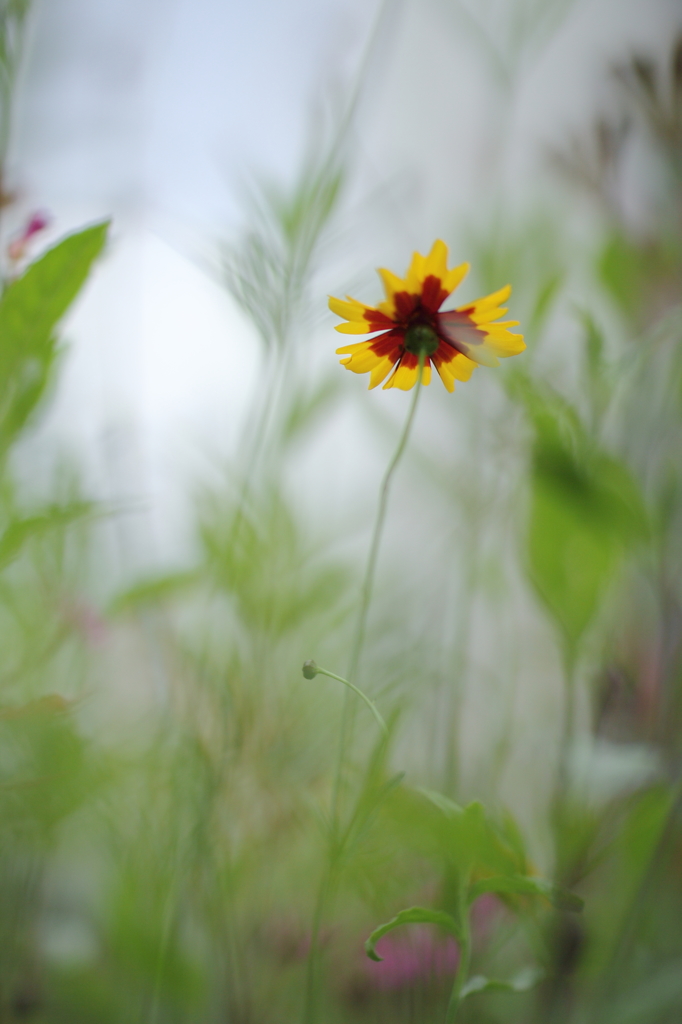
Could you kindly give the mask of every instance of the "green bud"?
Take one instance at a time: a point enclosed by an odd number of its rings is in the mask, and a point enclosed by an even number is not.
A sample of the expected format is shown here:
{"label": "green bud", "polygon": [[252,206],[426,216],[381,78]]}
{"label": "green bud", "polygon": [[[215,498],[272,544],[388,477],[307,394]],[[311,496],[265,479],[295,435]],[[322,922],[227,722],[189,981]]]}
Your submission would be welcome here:
{"label": "green bud", "polygon": [[433,328],[426,324],[422,323],[417,323],[408,328],[405,335],[404,344],[406,350],[414,354],[419,355],[423,352],[425,356],[430,356],[437,350],[439,343],[439,338]]}
{"label": "green bud", "polygon": [[308,660],[303,664],[302,670],[303,676],[307,679],[313,679],[318,673],[318,668],[314,660]]}

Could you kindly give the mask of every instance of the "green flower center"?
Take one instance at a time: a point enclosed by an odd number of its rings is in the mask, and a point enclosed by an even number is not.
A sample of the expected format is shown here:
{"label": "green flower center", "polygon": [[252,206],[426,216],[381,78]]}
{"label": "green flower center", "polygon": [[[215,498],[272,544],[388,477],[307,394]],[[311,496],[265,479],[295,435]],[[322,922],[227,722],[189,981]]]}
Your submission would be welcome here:
{"label": "green flower center", "polygon": [[425,356],[430,356],[437,350],[439,343],[439,338],[435,331],[428,324],[418,323],[412,325],[407,329],[404,340],[404,346],[406,350],[414,354],[419,355],[423,352]]}

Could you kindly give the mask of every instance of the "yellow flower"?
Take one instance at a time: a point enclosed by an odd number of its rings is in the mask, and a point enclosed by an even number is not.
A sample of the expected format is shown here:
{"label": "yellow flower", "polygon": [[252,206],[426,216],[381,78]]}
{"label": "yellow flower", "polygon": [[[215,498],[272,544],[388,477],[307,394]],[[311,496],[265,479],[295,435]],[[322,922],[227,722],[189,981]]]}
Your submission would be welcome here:
{"label": "yellow flower", "polygon": [[451,270],[447,269],[448,246],[438,239],[427,257],[415,252],[404,281],[387,269],[379,269],[387,299],[376,307],[370,307],[348,296],[346,302],[330,296],[328,307],[346,321],[335,326],[337,331],[348,334],[376,334],[372,339],[341,347],[336,352],[345,356],[340,362],[355,373],[370,373],[369,389],[376,387],[396,368],[383,387],[410,390],[418,380],[420,353],[424,353],[423,385],[429,384],[433,363],[448,391],[454,391],[455,380],[467,381],[477,365],[498,366],[498,357],[508,357],[522,352],[525,347],[523,336],[508,331],[519,321],[498,321],[507,310],[500,306],[512,293],[509,285],[492,294],[450,311],[439,312],[441,305],[462,280],[470,268],[467,262]]}

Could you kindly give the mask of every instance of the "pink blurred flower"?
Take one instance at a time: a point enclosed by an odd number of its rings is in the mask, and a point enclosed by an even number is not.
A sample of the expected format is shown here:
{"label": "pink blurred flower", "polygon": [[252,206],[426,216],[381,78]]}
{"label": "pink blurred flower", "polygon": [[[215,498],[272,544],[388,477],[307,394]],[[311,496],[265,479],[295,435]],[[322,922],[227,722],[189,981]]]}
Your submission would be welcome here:
{"label": "pink blurred flower", "polygon": [[30,218],[21,233],[9,243],[7,253],[10,260],[14,263],[18,262],[24,257],[29,243],[33,236],[44,230],[49,226],[51,219],[47,213],[41,212],[34,212]]}
{"label": "pink blurred flower", "polygon": [[363,960],[363,972],[374,987],[386,991],[412,986],[416,981],[454,975],[459,959],[459,950],[453,938],[442,938],[427,928],[412,928],[409,938],[389,936],[382,938],[377,946],[378,953],[383,958],[381,962],[375,962],[368,959]]}
{"label": "pink blurred flower", "polygon": [[78,632],[90,647],[100,647],[106,641],[109,631],[107,624],[96,608],[85,600],[75,597],[67,597],[60,602],[60,610],[63,620]]}

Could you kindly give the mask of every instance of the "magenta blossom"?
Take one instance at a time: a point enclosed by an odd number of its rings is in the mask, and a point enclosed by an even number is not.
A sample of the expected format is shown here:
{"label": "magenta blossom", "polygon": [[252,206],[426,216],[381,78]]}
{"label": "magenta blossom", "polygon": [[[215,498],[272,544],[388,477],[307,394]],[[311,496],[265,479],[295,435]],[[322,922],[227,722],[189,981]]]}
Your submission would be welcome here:
{"label": "magenta blossom", "polygon": [[385,991],[411,987],[416,981],[454,975],[459,959],[459,951],[455,940],[449,937],[443,938],[429,928],[412,928],[409,938],[386,936],[378,943],[377,950],[383,959],[378,963],[365,958],[362,971],[374,987]]}
{"label": "magenta blossom", "polygon": [[9,243],[7,252],[9,259],[13,262],[18,262],[24,257],[30,240],[37,234],[44,230],[49,226],[51,219],[49,215],[43,212],[34,212],[20,234]]}

